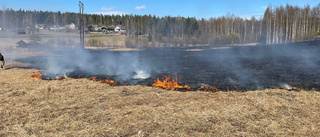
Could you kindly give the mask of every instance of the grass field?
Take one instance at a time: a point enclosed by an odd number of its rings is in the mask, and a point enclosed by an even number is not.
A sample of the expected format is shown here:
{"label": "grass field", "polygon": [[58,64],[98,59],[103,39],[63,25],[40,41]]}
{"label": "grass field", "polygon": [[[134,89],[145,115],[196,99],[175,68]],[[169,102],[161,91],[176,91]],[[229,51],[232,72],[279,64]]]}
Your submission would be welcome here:
{"label": "grass field", "polygon": [[320,93],[313,91],[303,91],[299,92],[276,89],[272,89],[244,92],[218,92],[214,93],[201,91],[193,92],[188,92],[168,91],[156,88],[141,86],[124,86],[112,87],[106,84],[92,81],[85,79],[69,79],[49,81],[45,80],[36,80],[30,77],[30,73],[37,71],[32,69],[23,69],[24,65],[18,64],[9,64],[6,70],[0,70],[0,86],[0,136],[316,136],[320,134],[320,118],[319,114],[320,110]]}

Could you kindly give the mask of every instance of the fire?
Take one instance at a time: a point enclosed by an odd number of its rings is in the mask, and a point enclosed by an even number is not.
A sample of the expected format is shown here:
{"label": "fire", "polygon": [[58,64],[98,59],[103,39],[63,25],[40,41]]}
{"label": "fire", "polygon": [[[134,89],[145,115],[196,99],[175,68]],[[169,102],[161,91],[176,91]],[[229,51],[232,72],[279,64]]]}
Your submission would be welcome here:
{"label": "fire", "polygon": [[115,81],[110,79],[109,76],[107,80],[105,80],[106,83],[112,86],[114,85]]}
{"label": "fire", "polygon": [[206,91],[217,92],[218,90],[219,89],[213,86],[211,86],[207,84],[199,84],[202,86],[198,89],[201,90]]}
{"label": "fire", "polygon": [[29,75],[35,79],[40,80],[38,79],[43,80],[61,80],[65,78],[62,76],[59,77],[58,75],[57,77],[53,79],[49,79],[43,78],[42,74],[39,72],[34,72],[31,74]]}
{"label": "fire", "polygon": [[62,80],[63,78],[64,77],[60,77],[58,76],[53,80]]}
{"label": "fire", "polygon": [[152,83],[152,87],[159,87],[165,89],[170,90],[174,91],[172,90],[183,89],[190,90],[191,88],[187,85],[183,85],[177,82],[177,77],[176,80],[169,78],[171,77],[165,76],[164,76],[162,80],[158,80],[160,79],[158,77],[157,80],[156,79],[153,85]]}
{"label": "fire", "polygon": [[108,76],[106,80],[99,80],[95,77],[91,77],[91,80],[94,81],[102,83],[110,84],[108,85],[114,86],[115,82],[114,80],[111,80]]}
{"label": "fire", "polygon": [[35,72],[31,74],[31,78],[32,77],[35,79],[42,79],[42,74],[39,72]]}
{"label": "fire", "polygon": [[96,77],[92,77],[91,81],[92,80],[93,81],[97,81],[97,78]]}

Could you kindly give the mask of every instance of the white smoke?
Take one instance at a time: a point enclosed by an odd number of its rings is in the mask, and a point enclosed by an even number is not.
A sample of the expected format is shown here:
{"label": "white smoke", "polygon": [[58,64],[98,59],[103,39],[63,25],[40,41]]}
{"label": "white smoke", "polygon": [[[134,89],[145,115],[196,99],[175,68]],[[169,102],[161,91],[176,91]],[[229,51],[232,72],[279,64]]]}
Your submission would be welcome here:
{"label": "white smoke", "polygon": [[141,78],[143,79],[151,77],[150,72],[151,70],[148,64],[141,60],[139,56],[139,52],[132,53],[128,52],[115,52],[101,51],[78,49],[74,49],[72,50],[59,52],[52,56],[48,56],[46,60],[45,64],[41,64],[44,68],[45,72],[52,75],[58,75],[72,73],[74,72],[83,73],[90,75],[99,75],[116,76],[120,80],[124,80]]}

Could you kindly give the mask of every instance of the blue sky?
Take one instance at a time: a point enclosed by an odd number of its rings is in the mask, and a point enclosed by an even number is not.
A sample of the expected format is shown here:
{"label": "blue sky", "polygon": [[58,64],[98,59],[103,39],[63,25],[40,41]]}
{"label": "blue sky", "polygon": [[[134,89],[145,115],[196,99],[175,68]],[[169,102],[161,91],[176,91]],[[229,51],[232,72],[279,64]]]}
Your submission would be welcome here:
{"label": "blue sky", "polygon": [[[91,14],[134,14],[143,15],[148,14],[159,16],[161,17],[166,16],[177,16],[190,17],[203,18],[218,17],[224,15],[228,13],[234,14],[237,16],[250,18],[252,16],[258,17],[264,14],[265,8],[269,5],[276,6],[285,5],[288,3],[294,6],[298,6],[303,7],[308,4],[313,7],[319,4],[320,2],[319,0],[81,0],[84,4],[84,13]],[[27,10],[58,11],[65,12],[78,12],[79,10],[78,4],[79,0],[0,0],[0,6],[4,6],[16,10],[22,9]]]}

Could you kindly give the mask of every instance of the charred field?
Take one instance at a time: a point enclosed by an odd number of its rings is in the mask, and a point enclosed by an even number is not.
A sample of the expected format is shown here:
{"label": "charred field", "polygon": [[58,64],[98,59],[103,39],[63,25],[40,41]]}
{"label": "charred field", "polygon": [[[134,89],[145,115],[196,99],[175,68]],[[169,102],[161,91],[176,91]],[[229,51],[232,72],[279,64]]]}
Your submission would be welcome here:
{"label": "charred field", "polygon": [[78,78],[86,78],[95,77],[98,79],[113,79],[120,85],[144,85],[151,86],[157,77],[161,79],[164,76],[175,78],[182,83],[191,87],[191,90],[197,90],[202,84],[214,86],[223,91],[235,90],[242,91],[283,87],[287,85],[307,90],[320,90],[320,50],[319,41],[312,41],[310,42],[303,42],[287,44],[251,46],[195,47],[167,48],[152,49],[137,51],[116,51],[96,50],[64,51],[54,52],[50,55],[46,56],[34,56],[29,58],[19,59],[17,61],[30,64],[37,69],[44,70],[43,79],[51,79],[65,74],[69,77]]}
{"label": "charred field", "polygon": [[[17,59],[16,63],[8,64],[5,71],[0,70],[0,111],[0,136],[289,136],[319,136],[319,128],[320,92],[303,90],[299,92],[282,89],[270,89],[273,83],[276,88],[281,83],[304,87],[306,86],[317,87],[319,70],[315,69],[319,66],[319,60],[317,56],[319,48],[317,43],[309,42],[290,45],[270,45],[250,47],[228,47],[172,48],[142,51],[116,52],[92,50],[55,52],[45,56],[37,56]],[[161,89],[140,85],[153,83],[155,78],[160,78],[164,75],[175,77],[176,73],[180,82],[188,84],[195,90],[200,82],[216,84],[221,89],[225,86],[226,91],[228,86],[242,85],[244,89],[257,88],[263,84],[268,89],[243,92],[204,92],[198,90],[194,92],[173,92]],[[70,77],[86,77],[90,79],[81,79],[65,78],[61,80],[40,80],[31,78],[30,74],[39,70],[43,70],[44,77],[51,79],[64,73]],[[93,75],[98,79],[105,79],[109,77],[114,80],[128,82],[121,86],[114,86],[90,80]],[[269,83],[262,80],[271,79]]]}

